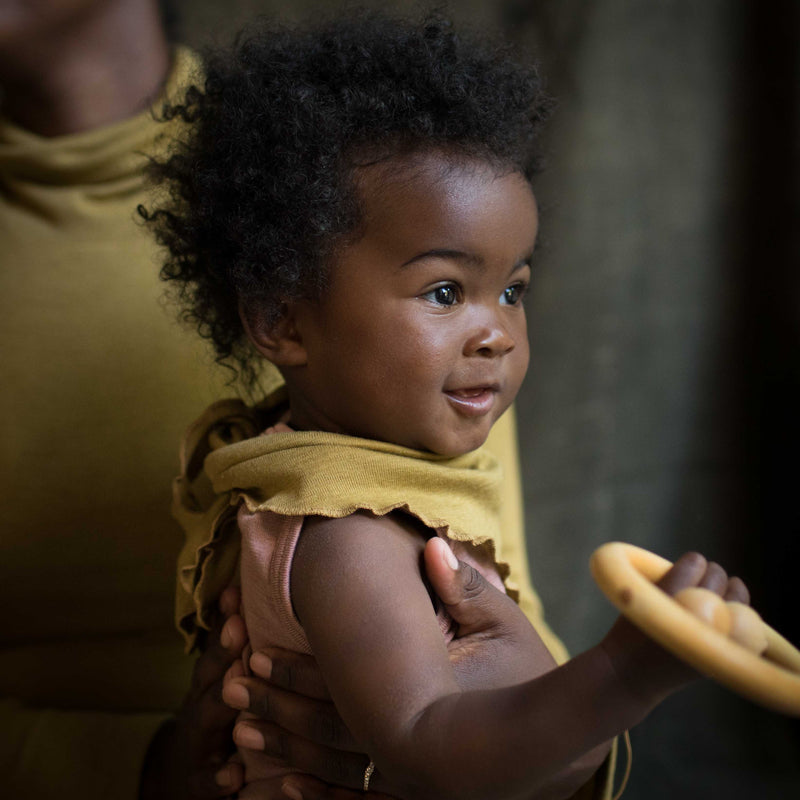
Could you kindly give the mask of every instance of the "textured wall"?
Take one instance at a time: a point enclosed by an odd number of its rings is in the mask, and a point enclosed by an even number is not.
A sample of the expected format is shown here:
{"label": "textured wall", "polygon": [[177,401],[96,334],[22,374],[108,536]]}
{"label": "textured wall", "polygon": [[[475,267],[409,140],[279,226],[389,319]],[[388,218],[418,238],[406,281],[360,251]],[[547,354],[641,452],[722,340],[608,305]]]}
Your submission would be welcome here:
{"label": "textured wall", "polygon": [[[773,417],[797,397],[797,336],[792,345],[771,330],[771,318],[797,319],[796,265],[796,139],[779,158],[765,189],[765,144],[775,154],[791,136],[791,122],[760,116],[767,81],[793,86],[796,111],[797,51],[779,50],[797,43],[797,19],[755,19],[751,3],[606,1],[568,3],[571,13],[544,13],[534,5],[521,37],[538,29],[562,104],[551,131],[551,167],[538,186],[547,237],[530,311],[533,363],[520,404],[530,553],[535,580],[545,596],[552,621],[574,650],[590,644],[612,618],[586,575],[586,560],[596,545],[611,539],[630,541],[674,558],[686,549],[698,549],[746,578],[763,613],[797,635],[788,561],[797,553],[797,514],[786,491],[764,491],[780,480],[791,487],[798,468],[785,454],[798,444],[796,426],[777,425]],[[670,700],[634,733],[634,772],[629,796],[638,799],[707,796],[786,798],[800,794],[800,740],[797,725],[762,711],[713,686],[703,685]],[[791,36],[771,35],[767,53],[752,36],[754,23],[788,25],[794,20]],[[795,214],[781,212],[782,226],[763,205],[772,194],[794,205]],[[791,118],[791,97],[781,97],[785,117]],[[774,371],[775,362],[790,364],[796,362],[789,373]],[[783,292],[788,309],[773,304]],[[760,214],[764,233],[755,232]],[[784,358],[776,358],[776,338]]]}

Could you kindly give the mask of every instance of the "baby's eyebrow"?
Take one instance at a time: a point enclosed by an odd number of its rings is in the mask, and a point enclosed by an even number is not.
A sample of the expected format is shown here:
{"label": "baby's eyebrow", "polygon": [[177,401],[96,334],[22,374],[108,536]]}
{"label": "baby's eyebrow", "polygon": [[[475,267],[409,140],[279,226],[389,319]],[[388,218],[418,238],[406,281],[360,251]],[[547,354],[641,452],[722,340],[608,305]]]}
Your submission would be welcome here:
{"label": "baby's eyebrow", "polygon": [[532,246],[528,249],[526,253],[519,258],[513,266],[510,272],[512,274],[526,267],[530,267],[534,255],[538,247],[538,238]]}
{"label": "baby's eyebrow", "polygon": [[532,247],[520,258],[515,267],[515,269],[530,264],[534,257],[539,247],[539,242],[538,237]]}
{"label": "baby's eyebrow", "polygon": [[477,267],[483,265],[483,259],[476,255],[462,251],[450,249],[433,249],[419,254],[400,265],[402,269],[424,259],[431,258],[437,258],[461,261],[467,266],[472,266]]}
{"label": "baby's eyebrow", "polygon": [[480,256],[473,253],[467,253],[462,250],[452,250],[448,248],[437,248],[433,250],[428,250],[413,257],[408,259],[405,263],[400,265],[401,268],[410,266],[418,261],[423,261],[427,258],[445,258],[454,261],[462,261],[466,267],[479,267],[483,265],[483,260]]}
{"label": "baby's eyebrow", "polygon": [[[400,265],[400,269],[410,266],[420,261],[430,258],[437,258],[453,260],[462,262],[465,266],[473,268],[480,268],[485,264],[484,259],[479,255],[458,250],[443,248],[439,248],[423,252],[417,255]],[[538,240],[514,265],[511,271],[514,272],[528,264],[532,258],[538,244]]]}

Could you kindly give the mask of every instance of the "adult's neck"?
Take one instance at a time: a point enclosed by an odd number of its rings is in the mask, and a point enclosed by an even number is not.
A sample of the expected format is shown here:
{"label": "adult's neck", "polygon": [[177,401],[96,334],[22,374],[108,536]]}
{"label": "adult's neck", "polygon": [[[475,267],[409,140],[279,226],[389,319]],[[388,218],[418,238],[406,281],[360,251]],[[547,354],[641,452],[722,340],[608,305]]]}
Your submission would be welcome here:
{"label": "adult's neck", "polygon": [[0,85],[2,89],[2,113],[18,125],[40,135],[51,137],[94,129],[128,118],[146,109],[156,97],[166,78],[169,68],[169,48],[156,0],[105,0],[68,20],[0,44]]}

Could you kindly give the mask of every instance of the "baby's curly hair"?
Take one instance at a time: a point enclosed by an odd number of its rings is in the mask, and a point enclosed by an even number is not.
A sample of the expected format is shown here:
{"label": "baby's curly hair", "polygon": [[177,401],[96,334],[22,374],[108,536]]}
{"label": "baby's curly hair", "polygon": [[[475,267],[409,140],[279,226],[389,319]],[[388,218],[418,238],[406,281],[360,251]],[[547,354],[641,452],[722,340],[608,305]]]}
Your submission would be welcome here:
{"label": "baby's curly hair", "polygon": [[166,192],[166,201],[154,210],[139,210],[169,253],[160,275],[176,289],[184,319],[195,324],[203,337],[212,340],[218,361],[237,367],[241,378],[251,385],[258,369],[239,317],[239,307],[256,308],[271,321],[279,319],[283,302],[293,298],[319,299],[337,247],[357,237],[361,215],[354,172],[361,166],[424,150],[438,149],[455,156],[492,163],[500,171],[520,171],[530,180],[540,164],[538,134],[551,106],[534,67],[519,66],[504,47],[459,36],[442,16],[430,15],[417,24],[365,12],[292,30],[261,23],[241,33],[232,49],[206,55],[203,86],[191,86],[179,102],[165,108],[164,117],[184,120],[187,132],[164,160],[152,163],[151,174]]}

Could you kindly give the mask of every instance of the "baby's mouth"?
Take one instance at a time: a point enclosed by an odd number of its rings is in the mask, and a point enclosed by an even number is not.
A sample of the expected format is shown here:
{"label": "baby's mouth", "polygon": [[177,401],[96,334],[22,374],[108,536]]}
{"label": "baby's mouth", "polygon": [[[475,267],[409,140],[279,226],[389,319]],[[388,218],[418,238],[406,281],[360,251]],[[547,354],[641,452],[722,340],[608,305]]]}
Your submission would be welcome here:
{"label": "baby's mouth", "polygon": [[450,402],[459,412],[468,416],[480,416],[489,412],[494,404],[499,388],[495,386],[487,385],[446,390],[445,394]]}

